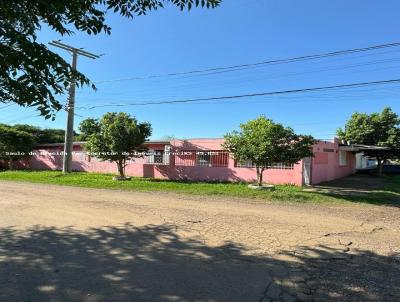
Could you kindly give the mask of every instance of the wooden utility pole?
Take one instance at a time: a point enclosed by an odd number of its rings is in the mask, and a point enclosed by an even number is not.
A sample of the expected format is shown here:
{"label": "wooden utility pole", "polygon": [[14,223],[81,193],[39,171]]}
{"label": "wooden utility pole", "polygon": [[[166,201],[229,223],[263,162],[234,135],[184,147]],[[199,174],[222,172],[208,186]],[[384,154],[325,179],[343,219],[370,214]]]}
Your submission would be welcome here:
{"label": "wooden utility pole", "polygon": [[[72,172],[72,163],[73,141],[74,115],[75,101],[76,79],[73,77],[71,80],[69,87],[69,93],[66,110],[67,112],[67,123],[65,133],[64,151],[63,158],[63,173],[68,173]],[[72,62],[71,66],[73,71],[76,71],[77,67],[77,61],[78,55],[80,55],[93,59],[99,58],[100,56],[90,53],[85,51],[80,48],[76,48],[60,42],[58,41],[53,41],[48,44],[69,51],[72,55]]]}

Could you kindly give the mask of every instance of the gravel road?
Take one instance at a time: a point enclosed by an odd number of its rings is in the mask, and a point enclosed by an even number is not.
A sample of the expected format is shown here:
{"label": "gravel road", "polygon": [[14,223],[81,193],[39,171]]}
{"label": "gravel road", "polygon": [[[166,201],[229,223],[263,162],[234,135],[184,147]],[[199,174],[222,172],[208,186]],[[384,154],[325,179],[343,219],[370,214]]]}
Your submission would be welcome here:
{"label": "gravel road", "polygon": [[268,203],[262,201],[191,196],[165,193],[144,193],[56,186],[0,181],[0,302],[83,301],[87,302],[132,301],[285,301],[400,301],[400,208],[357,204],[332,205]]}

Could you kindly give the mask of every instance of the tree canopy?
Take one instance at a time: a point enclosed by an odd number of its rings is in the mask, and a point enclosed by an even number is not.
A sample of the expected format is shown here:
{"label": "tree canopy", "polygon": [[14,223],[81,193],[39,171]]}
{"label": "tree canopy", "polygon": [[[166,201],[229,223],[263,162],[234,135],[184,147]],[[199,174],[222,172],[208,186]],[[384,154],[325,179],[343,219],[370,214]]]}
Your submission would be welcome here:
{"label": "tree canopy", "polygon": [[95,134],[100,132],[100,125],[97,119],[91,118],[87,118],[80,123],[79,128],[80,133],[79,136],[79,140],[84,141],[86,141],[89,137],[90,135]]}
{"label": "tree canopy", "polygon": [[64,141],[65,134],[65,130],[61,129],[42,128],[26,124],[20,124],[12,125],[0,124],[1,126],[13,129],[19,131],[27,132],[28,133],[33,135],[37,144],[56,143],[63,143]]}
{"label": "tree canopy", "polygon": [[305,157],[312,156],[312,147],[314,140],[311,136],[305,135],[298,135],[294,133],[293,129],[274,122],[264,116],[261,116],[256,119],[240,125],[241,131],[234,131],[225,135],[225,142],[223,147],[234,155],[235,160],[241,162],[250,161],[255,166],[257,175],[257,181],[260,186],[263,180],[263,172],[272,165],[277,163],[290,164],[296,163]]}
{"label": "tree canopy", "polygon": [[[90,154],[105,161],[116,162],[121,179],[125,177],[125,171],[126,161],[132,158],[141,156],[137,154],[145,150],[143,144],[151,134],[152,131],[150,123],[140,123],[133,117],[123,112],[117,113],[106,113],[100,120],[94,119],[90,119],[82,121],[80,129],[87,140],[86,148]],[[90,127],[85,126],[90,125]]]}
{"label": "tree canopy", "polygon": [[351,117],[346,123],[344,129],[338,129],[337,132],[338,137],[348,142],[355,144],[376,145],[374,146],[388,147],[390,150],[368,150],[364,152],[367,156],[376,157],[378,164],[378,174],[382,174],[382,164],[385,160],[392,159],[400,159],[400,117],[388,107],[385,107],[382,112],[369,114],[356,112]]}
{"label": "tree canopy", "polygon": [[13,169],[13,163],[17,160],[27,158],[34,147],[36,143],[36,139],[32,134],[9,127],[3,126],[5,125],[0,125],[0,159],[8,160],[9,165],[9,169]]}
{"label": "tree canopy", "polygon": [[67,92],[68,86],[71,80],[75,79],[78,86],[89,85],[91,81],[80,72],[72,70],[70,65],[63,58],[52,51],[44,44],[37,41],[37,33],[44,25],[61,35],[71,35],[76,31],[96,35],[100,33],[111,34],[111,28],[106,22],[106,16],[110,12],[129,18],[146,14],[147,12],[160,8],[169,3],[182,9],[190,9],[194,6],[213,8],[219,5],[222,0],[67,0],[38,1],[26,0],[2,0],[0,8],[0,102],[7,103],[13,102],[22,106],[32,106],[37,108],[44,117],[54,117],[54,113],[62,108],[59,97]]}

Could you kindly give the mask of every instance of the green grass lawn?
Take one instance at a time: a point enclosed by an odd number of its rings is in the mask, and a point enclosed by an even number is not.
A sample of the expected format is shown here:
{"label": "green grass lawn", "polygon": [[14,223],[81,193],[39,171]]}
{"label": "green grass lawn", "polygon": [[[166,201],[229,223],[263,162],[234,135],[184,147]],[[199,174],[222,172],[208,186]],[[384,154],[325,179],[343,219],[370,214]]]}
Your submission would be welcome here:
{"label": "green grass lawn", "polygon": [[400,205],[400,176],[387,177],[382,184],[382,188],[365,193],[349,192],[345,193],[333,190],[323,191],[306,188],[306,189],[294,186],[284,185],[276,186],[276,191],[272,192],[254,190],[247,187],[247,184],[241,183],[221,183],[199,182],[161,180],[141,178],[133,178],[129,181],[114,181],[111,174],[86,173],[76,172],[66,175],[56,171],[4,171],[0,173],[0,180],[19,181],[60,185],[94,188],[126,190],[139,191],[159,191],[188,194],[203,195],[250,198],[254,198],[272,201],[299,202],[312,202],[316,203],[327,202],[358,202],[378,204],[393,204]]}

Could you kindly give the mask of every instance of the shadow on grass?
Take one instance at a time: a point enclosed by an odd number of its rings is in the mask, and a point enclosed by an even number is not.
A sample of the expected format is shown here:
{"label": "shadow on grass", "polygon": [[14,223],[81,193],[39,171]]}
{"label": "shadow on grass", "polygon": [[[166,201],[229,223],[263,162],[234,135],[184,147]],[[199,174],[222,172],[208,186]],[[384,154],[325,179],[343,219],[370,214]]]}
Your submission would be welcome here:
{"label": "shadow on grass", "polygon": [[152,192],[151,191],[196,195],[219,196],[258,199],[262,200],[301,203],[313,202],[320,203],[345,201],[381,205],[400,206],[400,177],[396,176],[380,178],[367,175],[359,175],[347,177],[311,187],[302,188],[291,185],[277,185],[274,192],[261,191],[249,189],[245,183],[240,183],[205,181],[174,180],[133,177],[131,182],[115,182],[112,178],[113,174],[107,174],[76,172],[65,175],[59,172],[47,171],[48,172],[27,171],[19,172],[0,174],[0,179],[73,186],[110,189],[115,189]]}
{"label": "shadow on grass", "polygon": [[156,183],[166,183],[187,184],[211,184],[209,185],[216,184],[237,185],[244,185],[248,183],[242,182],[223,181],[209,180],[204,180],[204,181],[185,179],[186,180],[179,179],[181,180],[169,179],[164,179],[137,177],[133,177],[133,179],[138,180],[146,181]]}
{"label": "shadow on grass", "polygon": [[307,190],[308,193],[317,194],[340,198],[351,202],[366,203],[378,205],[388,205],[398,207],[400,207],[400,176],[390,176],[380,177],[369,175],[354,175],[335,180],[330,182],[322,183]]}
{"label": "shadow on grass", "polygon": [[184,238],[178,235],[174,225],[150,225],[138,227],[127,224],[119,227],[92,228],[86,231],[78,231],[72,228],[36,227],[21,231],[11,227],[0,229],[0,301],[29,301],[33,302],[56,301],[124,301],[286,301],[398,301],[400,297],[399,282],[400,278],[399,255],[382,256],[366,251],[355,251],[353,256],[342,251],[321,246],[313,249],[303,247],[295,251],[283,251],[281,260],[266,256],[253,256],[242,246],[229,242],[221,246],[207,246],[201,240]]}

